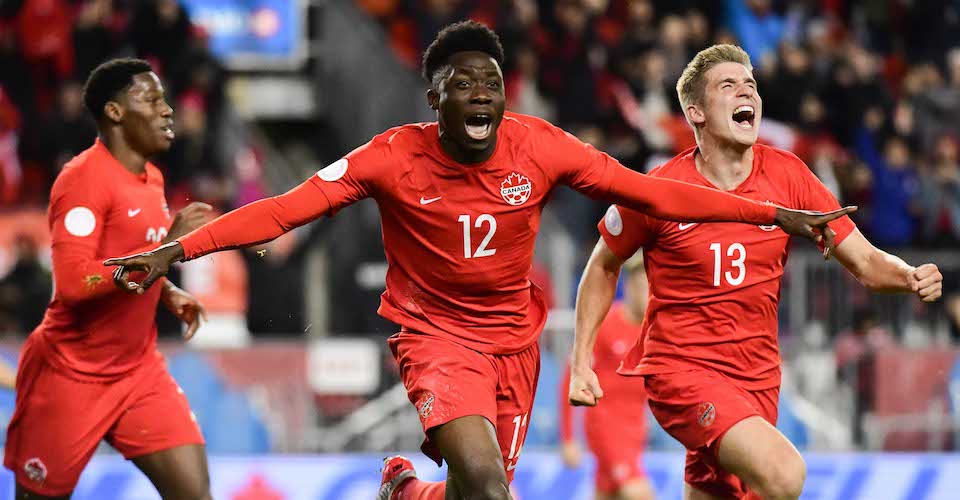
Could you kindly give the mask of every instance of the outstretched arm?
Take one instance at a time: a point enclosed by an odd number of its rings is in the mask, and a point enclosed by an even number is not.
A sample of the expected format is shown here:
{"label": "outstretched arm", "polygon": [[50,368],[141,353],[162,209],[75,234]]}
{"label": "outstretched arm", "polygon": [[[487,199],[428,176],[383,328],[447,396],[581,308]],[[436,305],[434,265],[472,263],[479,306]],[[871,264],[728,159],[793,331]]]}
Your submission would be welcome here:
{"label": "outstretched arm", "polygon": [[[308,180],[284,194],[251,203],[226,214],[169,244],[160,247],[152,251],[105,261],[103,265],[120,266],[114,274],[114,282],[121,288],[142,293],[158,279],[166,274],[172,262],[193,259],[212,252],[254,245],[273,240],[288,231],[328,213],[330,206],[322,190],[312,180]],[[140,283],[128,281],[129,271],[145,270],[148,276]]]}
{"label": "outstretched arm", "polygon": [[820,242],[828,222],[855,211],[855,206],[823,214],[814,212],[787,209],[737,196],[717,190],[669,179],[643,175],[619,165],[613,168],[614,172],[605,199],[620,205],[640,211],[660,219],[682,222],[742,222],[763,225],[777,224],[788,234],[800,236]]}
{"label": "outstretched arm", "polygon": [[603,395],[597,376],[592,369],[593,352],[600,326],[607,314],[616,294],[617,283],[622,262],[601,238],[598,242],[587,264],[580,282],[576,302],[576,320],[574,346],[571,358],[571,373],[568,397],[570,404],[577,406],[583,405],[594,406]]}
{"label": "outstretched arm", "polygon": [[930,263],[915,267],[908,264],[898,257],[878,249],[865,238],[859,230],[855,230],[837,246],[835,253],[837,260],[857,278],[859,282],[872,291],[886,293],[914,293],[925,302],[933,302],[942,295],[942,275],[935,264]]}

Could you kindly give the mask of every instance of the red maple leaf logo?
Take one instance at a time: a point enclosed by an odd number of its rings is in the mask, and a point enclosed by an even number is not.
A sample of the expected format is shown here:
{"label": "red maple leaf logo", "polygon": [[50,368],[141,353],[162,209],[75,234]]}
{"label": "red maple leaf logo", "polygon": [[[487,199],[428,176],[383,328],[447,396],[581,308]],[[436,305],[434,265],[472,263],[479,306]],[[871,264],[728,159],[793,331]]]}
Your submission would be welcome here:
{"label": "red maple leaf logo", "polygon": [[529,179],[524,175],[514,172],[501,182],[501,195],[506,202],[512,205],[521,205],[528,199],[532,191],[532,185]]}
{"label": "red maple leaf logo", "polygon": [[243,488],[232,495],[232,500],[285,500],[286,497],[280,492],[274,489],[264,477],[260,473],[255,473],[249,479],[248,483]]}

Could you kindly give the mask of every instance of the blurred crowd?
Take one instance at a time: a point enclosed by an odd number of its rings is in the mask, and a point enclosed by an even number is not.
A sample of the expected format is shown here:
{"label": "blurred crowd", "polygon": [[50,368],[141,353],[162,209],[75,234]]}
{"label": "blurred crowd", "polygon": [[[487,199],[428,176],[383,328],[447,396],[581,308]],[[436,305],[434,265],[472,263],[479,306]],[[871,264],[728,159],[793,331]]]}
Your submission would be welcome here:
{"label": "blurred crowd", "polygon": [[858,204],[857,223],[881,247],[956,245],[960,240],[960,2],[949,0],[883,0],[865,1],[821,0],[357,0],[367,11],[383,23],[394,51],[413,68],[440,26],[467,17],[483,21],[498,31],[505,46],[508,105],[512,110],[544,117],[615,156],[631,168],[645,171],[694,144],[692,133],[681,115],[674,86],[683,68],[696,52],[714,43],[737,43],[751,55],[764,106],[761,141],[796,152],[845,204]]}
{"label": "blurred crowd", "polygon": [[176,0],[6,0],[0,4],[0,206],[45,205],[50,186],[64,163],[92,144],[97,132],[82,101],[82,84],[94,67],[112,57],[132,56],[147,59],[165,83],[168,101],[175,109],[177,138],[171,151],[155,162],[163,168],[171,202],[196,196],[217,204],[229,198],[231,191],[216,152],[217,128],[224,103],[223,70],[207,49],[205,32],[190,22],[183,6]]}

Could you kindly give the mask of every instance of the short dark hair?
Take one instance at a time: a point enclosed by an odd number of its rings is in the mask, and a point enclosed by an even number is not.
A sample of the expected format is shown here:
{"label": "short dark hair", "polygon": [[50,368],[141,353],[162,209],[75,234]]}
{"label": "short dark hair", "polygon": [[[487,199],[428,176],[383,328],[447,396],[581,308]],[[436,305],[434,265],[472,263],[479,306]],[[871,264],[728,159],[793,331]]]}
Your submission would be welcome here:
{"label": "short dark hair", "polygon": [[120,92],[128,88],[133,82],[133,76],[137,74],[154,71],[149,63],[141,59],[129,58],[120,58],[111,60],[101,64],[92,71],[84,85],[83,98],[85,105],[95,119],[99,120],[103,115],[105,104],[112,99]]}
{"label": "short dark hair", "polygon": [[448,25],[439,32],[434,40],[424,53],[422,63],[422,77],[433,86],[437,71],[447,65],[447,61],[451,55],[459,52],[470,51],[476,51],[485,53],[491,57],[502,67],[504,60],[504,52],[498,36],[495,32],[485,25],[475,21],[469,20]]}

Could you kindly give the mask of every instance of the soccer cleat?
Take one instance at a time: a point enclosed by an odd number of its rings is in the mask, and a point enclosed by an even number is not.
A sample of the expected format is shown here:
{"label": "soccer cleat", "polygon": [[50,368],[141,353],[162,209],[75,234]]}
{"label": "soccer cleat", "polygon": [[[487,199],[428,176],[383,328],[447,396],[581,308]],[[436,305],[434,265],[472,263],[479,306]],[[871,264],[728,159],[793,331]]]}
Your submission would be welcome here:
{"label": "soccer cleat", "polygon": [[392,500],[394,494],[398,489],[402,483],[408,479],[416,477],[416,472],[413,465],[408,458],[399,456],[388,457],[384,459],[384,466],[382,470],[382,482],[376,500]]}

